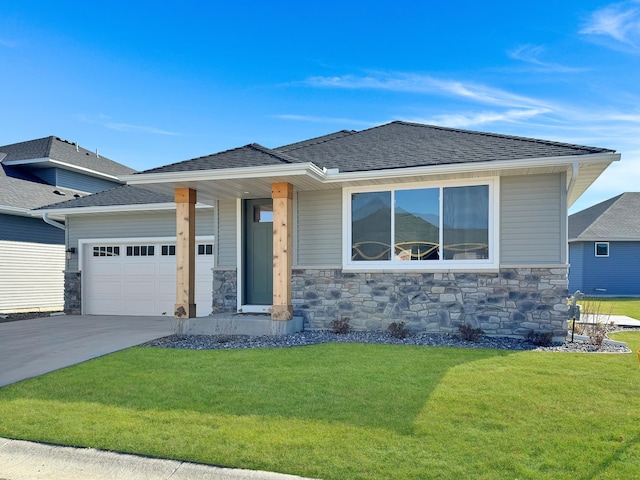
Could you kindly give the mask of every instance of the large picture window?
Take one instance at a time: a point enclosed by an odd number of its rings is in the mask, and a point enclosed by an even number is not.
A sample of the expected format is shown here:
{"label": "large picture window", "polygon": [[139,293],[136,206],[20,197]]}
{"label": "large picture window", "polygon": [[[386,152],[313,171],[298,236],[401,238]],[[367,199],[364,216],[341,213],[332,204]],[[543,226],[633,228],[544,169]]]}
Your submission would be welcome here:
{"label": "large picture window", "polygon": [[350,210],[347,214],[350,221],[348,235],[350,244],[350,257],[346,263],[354,266],[390,268],[384,265],[412,268],[427,268],[462,263],[490,263],[492,249],[490,244],[492,224],[490,183],[422,188],[392,188],[373,191],[349,191]]}

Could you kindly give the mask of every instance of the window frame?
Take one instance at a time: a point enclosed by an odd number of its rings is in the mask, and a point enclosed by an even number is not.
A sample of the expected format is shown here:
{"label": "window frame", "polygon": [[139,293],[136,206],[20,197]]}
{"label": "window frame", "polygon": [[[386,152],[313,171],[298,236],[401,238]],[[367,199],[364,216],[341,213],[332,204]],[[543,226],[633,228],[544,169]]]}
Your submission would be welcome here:
{"label": "window frame", "polygon": [[[610,256],[610,242],[594,242],[594,253],[596,258],[606,258]],[[600,246],[601,245],[606,245],[606,254],[599,254],[598,251],[598,246]]]}
{"label": "window frame", "polygon": [[[415,271],[478,270],[485,271],[490,270],[494,271],[499,269],[499,177],[483,177],[470,180],[454,180],[387,184],[358,187],[343,187],[343,203],[342,207],[343,219],[342,230],[343,246],[342,257],[343,271]],[[442,201],[443,189],[449,187],[481,186],[488,185],[488,259],[466,259],[446,260],[442,258],[435,260],[416,261],[396,260],[393,257],[389,260],[358,261],[351,259],[352,253],[352,194],[361,193],[406,190],[436,188],[440,188],[440,235],[442,239],[443,206]],[[392,235],[394,234],[393,195],[392,193]]]}

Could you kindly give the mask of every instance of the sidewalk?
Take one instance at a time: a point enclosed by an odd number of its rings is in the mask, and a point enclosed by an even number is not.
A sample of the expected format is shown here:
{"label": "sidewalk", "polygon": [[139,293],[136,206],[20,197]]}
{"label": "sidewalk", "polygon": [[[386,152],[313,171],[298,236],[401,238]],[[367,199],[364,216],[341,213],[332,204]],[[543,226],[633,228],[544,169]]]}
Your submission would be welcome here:
{"label": "sidewalk", "polygon": [[299,480],[303,477],[267,472],[225,468],[170,460],[149,458],[83,448],[61,447],[16,440],[0,438],[0,480],[170,480]]}

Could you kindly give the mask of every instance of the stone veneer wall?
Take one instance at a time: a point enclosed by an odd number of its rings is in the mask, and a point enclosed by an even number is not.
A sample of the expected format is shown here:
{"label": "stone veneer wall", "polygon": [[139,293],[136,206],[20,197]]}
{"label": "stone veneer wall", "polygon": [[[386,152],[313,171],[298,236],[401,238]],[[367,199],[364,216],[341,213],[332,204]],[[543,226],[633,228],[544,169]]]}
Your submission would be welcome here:
{"label": "stone veneer wall", "polygon": [[235,269],[231,270],[217,270],[213,269],[213,298],[212,313],[232,312],[236,312],[237,308],[237,272]]}
{"label": "stone veneer wall", "polygon": [[64,313],[70,315],[81,315],[81,272],[77,271],[64,271]]}
{"label": "stone veneer wall", "polygon": [[553,331],[555,341],[563,341],[567,332],[567,299],[568,291],[567,268],[559,266],[555,268],[504,268],[496,273],[344,273],[339,269],[294,269],[293,274],[293,297],[294,315],[303,316],[305,329],[329,329],[331,321],[342,316],[349,317],[351,327],[360,330],[373,330],[386,329],[391,322],[404,322],[407,328],[416,331],[446,333],[458,331],[459,325],[464,323],[483,330],[487,335],[524,337],[530,331]]}

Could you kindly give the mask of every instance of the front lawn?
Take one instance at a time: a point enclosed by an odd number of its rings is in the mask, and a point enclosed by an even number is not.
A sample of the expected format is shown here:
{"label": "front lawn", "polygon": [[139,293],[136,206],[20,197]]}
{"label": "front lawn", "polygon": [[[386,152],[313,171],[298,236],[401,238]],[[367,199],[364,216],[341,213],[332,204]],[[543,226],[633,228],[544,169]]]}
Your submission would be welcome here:
{"label": "front lawn", "polygon": [[591,303],[600,304],[599,310],[605,314],[618,315],[624,315],[636,319],[640,319],[640,298],[614,297],[602,298],[604,297],[589,297],[584,300]]}
{"label": "front lawn", "polygon": [[[191,351],[137,347],[0,389],[0,436],[69,445],[84,446],[235,467],[275,471],[325,479],[506,478],[601,479],[640,478],[640,372],[636,355],[550,353],[338,343],[292,348],[216,351]],[[624,332],[615,337],[628,342],[634,352],[640,348],[640,332]]]}

